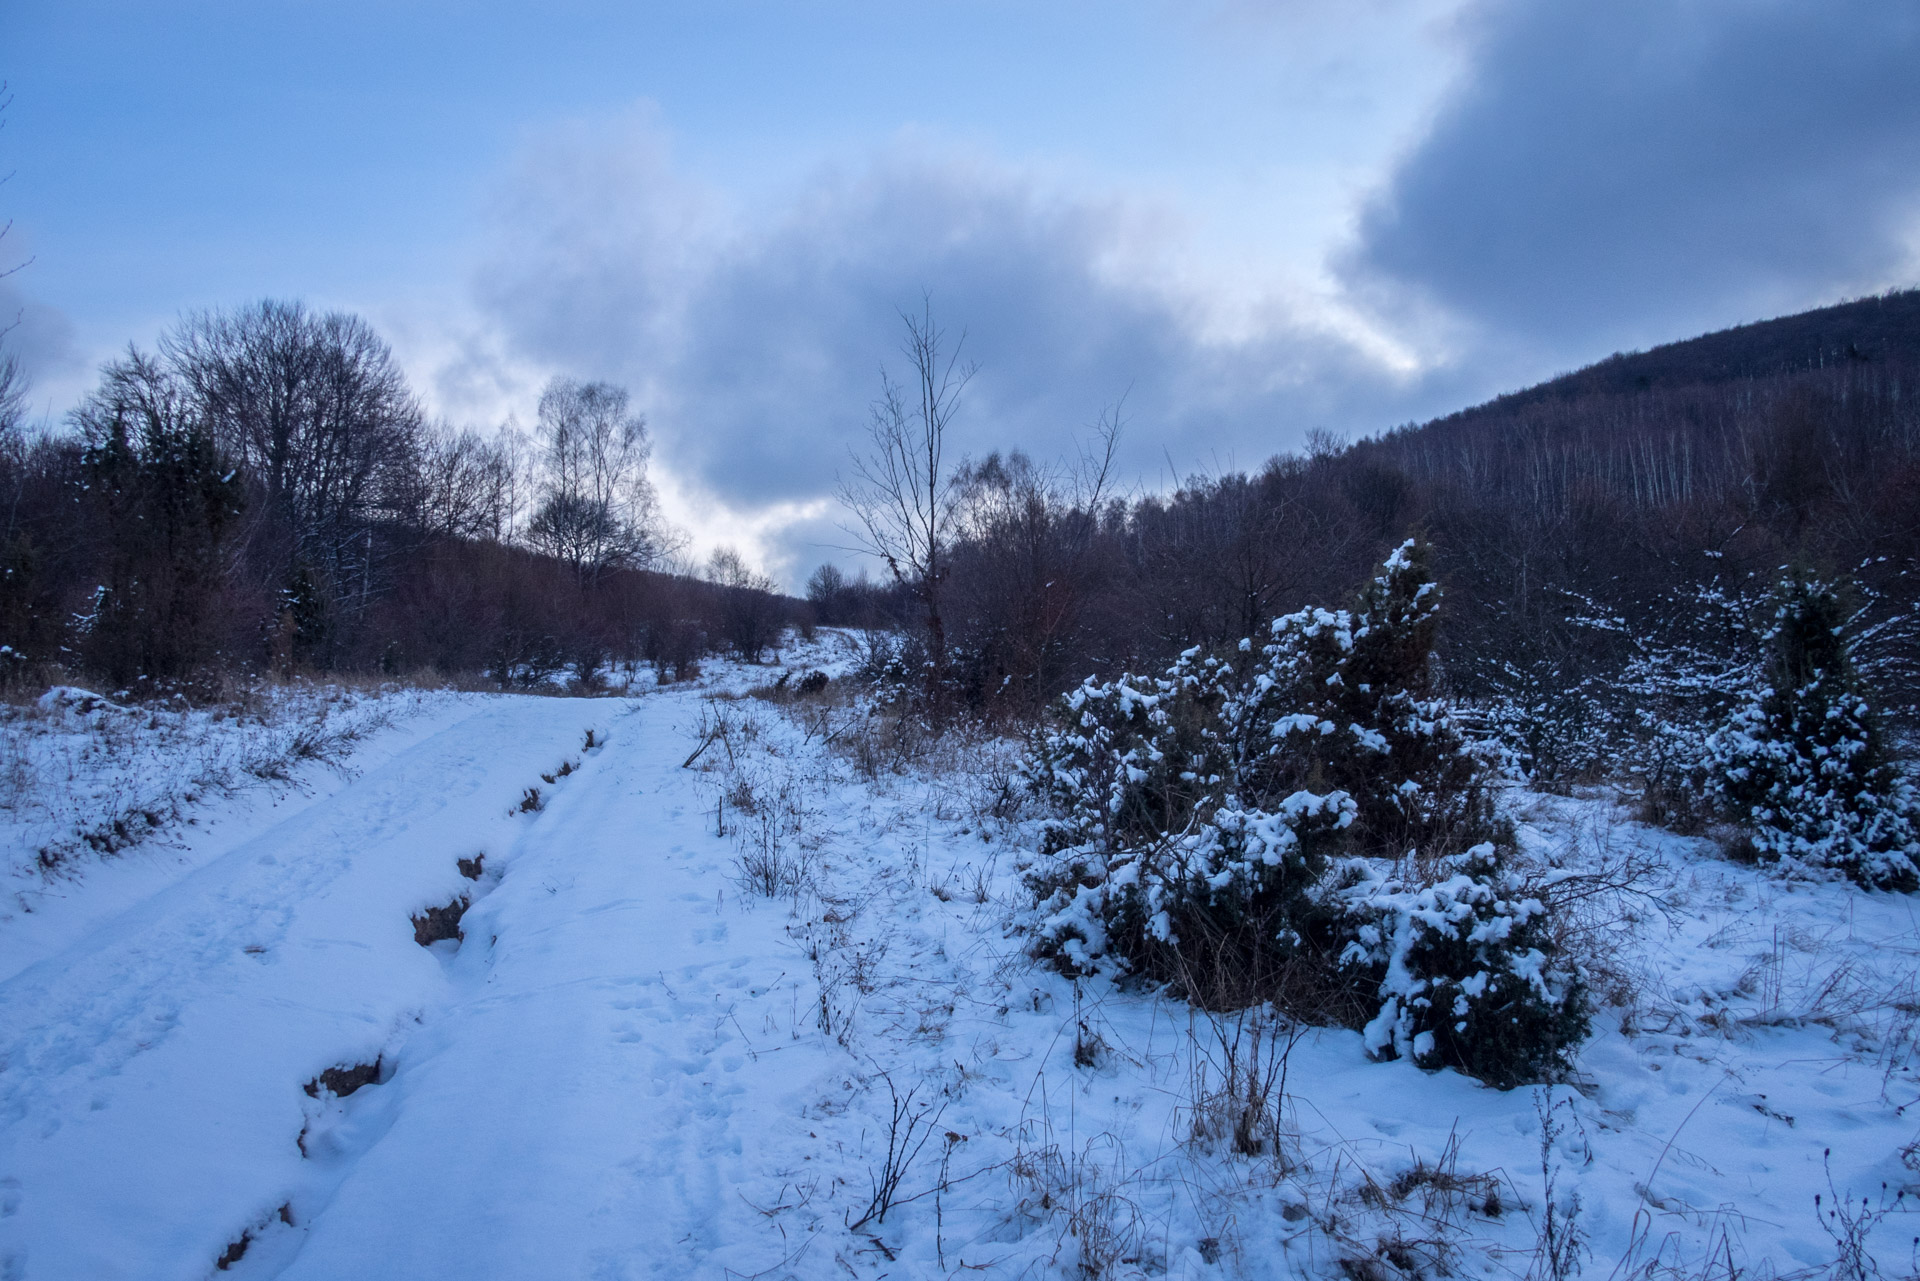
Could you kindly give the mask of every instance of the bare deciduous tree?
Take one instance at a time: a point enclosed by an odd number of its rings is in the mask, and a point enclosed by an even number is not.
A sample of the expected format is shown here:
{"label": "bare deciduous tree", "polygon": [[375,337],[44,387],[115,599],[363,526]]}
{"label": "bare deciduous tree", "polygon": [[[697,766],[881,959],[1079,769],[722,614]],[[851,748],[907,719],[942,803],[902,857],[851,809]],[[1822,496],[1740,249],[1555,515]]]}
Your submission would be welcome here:
{"label": "bare deciduous tree", "polygon": [[[4,113],[13,101],[7,83],[0,80],[0,130],[5,128]],[[13,275],[31,262],[31,258],[0,269],[0,280]],[[20,323],[18,314],[12,320],[0,325],[0,338]],[[0,241],[12,231],[13,222],[9,218],[4,224],[0,224]],[[0,178],[0,186],[10,180],[13,175],[9,172]],[[10,357],[6,363],[10,368],[14,363]],[[14,373],[18,377],[17,368]]]}
{"label": "bare deciduous tree", "polygon": [[1020,450],[963,463],[954,473],[955,544],[948,557],[955,570],[951,596],[961,633],[956,639],[976,665],[971,678],[1036,708],[1052,695],[1073,637],[1081,630],[1089,603],[1102,585],[1096,545],[1122,427],[1118,405],[1101,416],[1074,463],[1050,467],[1038,464]]}
{"label": "bare deciduous tree", "polygon": [[373,567],[373,528],[403,521],[413,492],[421,413],[388,346],[362,318],[342,313],[314,314],[301,303],[267,300],[233,312],[199,312],[161,339],[161,350],[173,370],[185,381],[223,449],[235,456],[262,490],[260,507],[281,579],[319,577],[336,601],[368,594]]}
{"label": "bare deciduous tree", "polygon": [[736,549],[721,546],[711,554],[706,573],[709,580],[721,588],[720,611],[723,631],[728,642],[739,656],[749,662],[758,662],[765,649],[777,642],[783,623],[783,611],[775,595],[777,585],[770,576],[753,570]]}
{"label": "bare deciduous tree", "polygon": [[609,383],[554,378],[540,397],[538,430],[543,469],[538,506],[526,532],[532,544],[569,564],[582,582],[593,582],[609,568],[651,568],[675,551],[676,541],[660,517],[656,494],[646,474],[651,448],[643,416],[630,411],[627,390]]}
{"label": "bare deciduous tree", "polygon": [[423,531],[429,535],[502,541],[508,536],[516,502],[517,472],[513,438],[504,434],[491,440],[470,428],[455,430],[442,422],[423,433],[419,458],[420,501],[418,518]]}
{"label": "bare deciduous tree", "polygon": [[7,448],[19,431],[25,416],[27,380],[16,356],[10,352],[0,352],[0,449]]}
{"label": "bare deciduous tree", "polygon": [[900,313],[906,333],[900,348],[911,366],[910,384],[899,383],[883,368],[881,394],[870,407],[868,450],[852,454],[852,475],[841,478],[837,495],[855,517],[848,531],[858,541],[859,549],[884,561],[897,582],[913,592],[924,608],[932,679],[937,683],[944,675],[947,659],[947,634],[941,603],[950,527],[954,518],[952,477],[944,463],[945,436],[977,367],[961,360],[964,332],[947,351],[947,336],[936,324],[928,302],[919,316]]}
{"label": "bare deciduous tree", "polygon": [[[0,462],[21,451],[20,428],[25,416],[28,381],[16,353],[0,350]],[[20,323],[20,313],[9,319],[0,317],[0,342]],[[0,82],[0,117],[12,101],[5,82]],[[0,280],[26,267],[27,262],[20,262],[0,268]],[[11,219],[0,225],[0,242],[10,233],[13,223]],[[7,522],[0,531],[11,535],[11,512]],[[12,178],[10,173],[0,177],[0,185]],[[5,128],[5,120],[0,118],[0,130]]]}

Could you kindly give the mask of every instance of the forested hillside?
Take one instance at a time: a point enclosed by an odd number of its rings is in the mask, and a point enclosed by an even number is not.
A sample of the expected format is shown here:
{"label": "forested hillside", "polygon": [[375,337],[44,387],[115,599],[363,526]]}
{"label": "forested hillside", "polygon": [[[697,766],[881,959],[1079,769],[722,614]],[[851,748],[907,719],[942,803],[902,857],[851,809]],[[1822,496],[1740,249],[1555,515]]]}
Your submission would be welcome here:
{"label": "forested hillside", "polygon": [[148,695],[233,672],[342,672],[491,680],[501,686],[534,686],[560,675],[592,685],[610,663],[652,662],[666,676],[682,675],[715,648],[754,658],[774,642],[794,603],[775,596],[772,582],[725,549],[697,571],[678,556],[682,540],[661,518],[647,473],[651,436],[620,386],[555,377],[541,397],[534,431],[460,429],[427,418],[386,343],[359,317],[272,301],[183,319],[149,353],[134,347],[102,368],[96,389],[53,430],[30,434],[23,421],[23,383],[16,364],[0,365],[0,686],[33,687],[66,675]]}
{"label": "forested hillside", "polygon": [[[1116,500],[1098,484],[1099,459],[1053,468],[1017,453],[974,461],[953,476],[950,572],[935,593],[953,649],[954,687],[974,699],[1036,707],[1088,673],[1151,670],[1189,647],[1226,648],[1301,605],[1340,603],[1390,547],[1415,534],[1427,541],[1448,609],[1438,642],[1448,692],[1480,704],[1549,775],[1601,772],[1640,759],[1659,716],[1705,716],[1706,681],[1725,695],[1756,659],[1765,600],[1783,574],[1800,571],[1838,583],[1857,664],[1897,729],[1908,725],[1916,696],[1915,563],[1920,554],[1920,292],[1905,292],[1748,327],[1611,361],[1468,411],[1349,443],[1322,434],[1302,453],[1280,453],[1257,472],[1195,476],[1173,492]],[[844,585],[815,582],[814,598],[833,616]]]}

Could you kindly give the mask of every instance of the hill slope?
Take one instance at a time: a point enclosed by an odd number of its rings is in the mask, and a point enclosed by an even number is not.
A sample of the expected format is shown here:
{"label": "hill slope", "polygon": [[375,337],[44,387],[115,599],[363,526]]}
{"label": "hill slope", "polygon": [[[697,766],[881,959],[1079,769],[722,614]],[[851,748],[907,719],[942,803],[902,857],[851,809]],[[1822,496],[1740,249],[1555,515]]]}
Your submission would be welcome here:
{"label": "hill slope", "polygon": [[1788,316],[1742,325],[1638,352],[1617,354],[1590,366],[1445,417],[1455,418],[1498,409],[1514,409],[1545,402],[1710,384],[1864,365],[1903,365],[1920,360],[1920,288],[1851,301]]}

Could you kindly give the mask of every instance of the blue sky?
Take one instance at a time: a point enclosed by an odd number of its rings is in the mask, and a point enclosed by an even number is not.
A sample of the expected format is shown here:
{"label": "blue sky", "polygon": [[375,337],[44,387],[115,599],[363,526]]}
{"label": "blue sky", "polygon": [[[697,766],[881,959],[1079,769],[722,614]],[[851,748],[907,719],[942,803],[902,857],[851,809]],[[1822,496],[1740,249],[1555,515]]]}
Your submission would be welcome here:
{"label": "blue sky", "polygon": [[284,295],[365,313],[395,345],[429,408],[458,422],[527,421],[540,383],[555,372],[623,381],[649,413],[670,510],[707,546],[732,541],[785,575],[800,575],[837,540],[827,495],[894,343],[898,310],[928,294],[983,368],[961,425],[963,449],[1021,446],[1050,458],[1113,401],[1126,397],[1128,470],[1141,481],[1261,461],[1318,426],[1352,436],[1445,410],[1613,352],[1920,279],[1920,12],[1906,0],[1366,0],[889,4],[186,4],[169,7],[15,0],[0,10],[0,71],[14,97],[0,140],[2,267],[32,256],[0,289],[42,410],[58,416],[114,348],[151,340],[182,311]]}

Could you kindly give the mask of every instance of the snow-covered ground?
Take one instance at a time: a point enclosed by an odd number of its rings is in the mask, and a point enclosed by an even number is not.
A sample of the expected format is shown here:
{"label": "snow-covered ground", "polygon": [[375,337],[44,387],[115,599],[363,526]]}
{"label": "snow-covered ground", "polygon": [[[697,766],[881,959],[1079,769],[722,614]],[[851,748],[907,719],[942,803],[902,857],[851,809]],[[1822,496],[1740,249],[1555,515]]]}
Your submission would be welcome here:
{"label": "snow-covered ground", "polygon": [[[314,767],[287,786],[212,799],[157,840],[82,863],[0,924],[0,1278],[394,1277],[906,1277],[1551,1275],[1540,1253],[1551,1198],[1557,1240],[1585,1243],[1584,1275],[1826,1275],[1855,1223],[1920,1177],[1900,1157],[1920,1128],[1900,1111],[1920,1094],[1912,1061],[1920,929],[1911,900],[1834,885],[1788,885],[1621,818],[1608,798],[1512,797],[1534,851],[1575,865],[1639,855],[1645,893],[1600,896],[1592,924],[1608,999],[1573,1085],[1499,1093],[1458,1075],[1366,1060],[1358,1033],[1259,1027],[1261,1062],[1274,1062],[1272,1141],[1234,1152],[1222,1070],[1253,1055],[1254,1020],[1209,1018],[1153,992],[1071,981],[1029,965],[1014,931],[1027,829],[1005,803],[1012,745],[978,736],[928,745],[901,767],[854,704],[736,697],[776,672],[718,668],[706,683],[608,699],[444,695],[364,737],[343,773]],[[1901,1204],[1863,1229],[1883,1272],[1908,1272],[1919,1221]],[[831,636],[789,666],[846,668]],[[463,898],[458,940],[438,927]]]}

